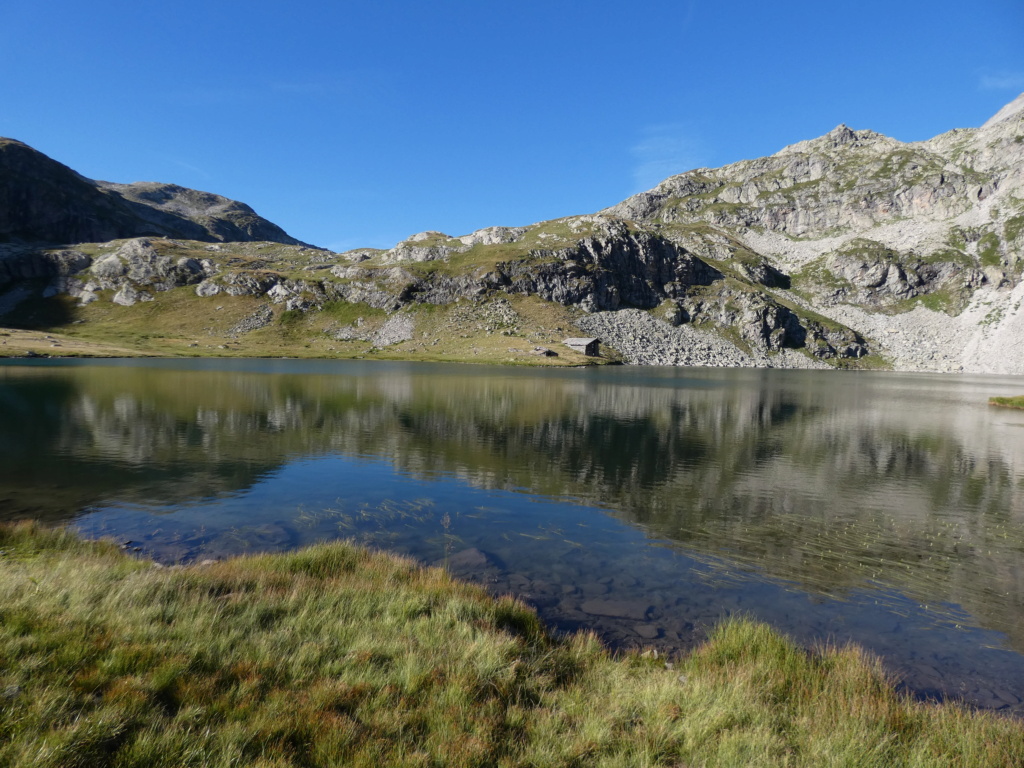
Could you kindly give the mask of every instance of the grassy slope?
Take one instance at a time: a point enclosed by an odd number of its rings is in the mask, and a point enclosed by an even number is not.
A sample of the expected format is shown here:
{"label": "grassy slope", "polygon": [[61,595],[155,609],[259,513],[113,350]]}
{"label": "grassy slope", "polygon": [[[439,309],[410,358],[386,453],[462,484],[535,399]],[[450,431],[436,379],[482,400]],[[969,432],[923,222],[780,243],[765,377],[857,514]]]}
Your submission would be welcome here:
{"label": "grassy slope", "polygon": [[21,357],[30,352],[40,355],[58,356],[113,357],[131,357],[139,354],[135,349],[113,344],[106,344],[83,340],[58,332],[50,333],[29,330],[5,328],[0,327],[0,357]]}
{"label": "grassy slope", "polygon": [[[369,337],[389,318],[385,312],[360,304],[333,303],[320,312],[286,313],[281,306],[274,306],[274,320],[264,328],[244,333],[232,333],[232,328],[267,302],[257,297],[220,295],[205,299],[197,297],[190,286],[156,294],[155,300],[124,308],[107,300],[80,307],[66,296],[46,301],[63,303],[72,322],[40,323],[35,330],[0,328],[0,356],[22,356],[29,351],[48,356],[274,357],[387,359],[566,366],[616,362],[620,357],[607,347],[600,358],[588,358],[562,345],[563,338],[582,334],[572,322],[572,312],[564,307],[527,296],[509,297],[522,322],[515,330],[498,328],[487,321],[487,304],[462,303],[448,306],[419,305],[403,311],[416,325],[413,339],[378,348],[370,339],[340,340],[334,337],[339,329],[360,321],[360,334]],[[532,354],[537,345],[557,351],[557,358]]]}
{"label": "grassy slope", "polygon": [[877,664],[854,649],[805,654],[763,626],[741,620],[725,623],[707,644],[672,668],[642,655],[613,660],[590,636],[558,641],[546,636],[534,614],[511,599],[491,600],[478,589],[454,582],[443,572],[335,542],[288,554],[250,557],[182,569],[164,569],[123,556],[113,545],[84,543],[73,536],[24,525],[0,529],[0,765],[35,766],[577,766],[732,765],[995,766],[1024,764],[1024,730],[1019,722],[957,709],[909,703],[897,698]]}

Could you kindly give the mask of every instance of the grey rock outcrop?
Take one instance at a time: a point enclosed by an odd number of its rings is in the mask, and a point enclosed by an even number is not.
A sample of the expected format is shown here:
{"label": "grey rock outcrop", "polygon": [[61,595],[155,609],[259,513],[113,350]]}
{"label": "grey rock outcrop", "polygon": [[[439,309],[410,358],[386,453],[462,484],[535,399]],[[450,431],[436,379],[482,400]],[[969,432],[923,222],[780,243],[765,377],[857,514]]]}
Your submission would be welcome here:
{"label": "grey rock outcrop", "polygon": [[125,283],[115,294],[112,299],[113,303],[128,307],[133,305],[140,301],[153,301],[152,295],[146,292],[139,291],[135,286],[130,283]]}
{"label": "grey rock outcrop", "polygon": [[418,262],[444,260],[454,253],[461,253],[470,247],[440,232],[428,231],[414,234],[379,257],[381,263],[389,264],[405,262]]}
{"label": "grey rock outcrop", "polygon": [[492,245],[516,242],[528,231],[526,227],[506,227],[496,226],[481,229],[457,238],[462,243],[468,246],[481,245]]}
{"label": "grey rock outcrop", "polygon": [[[464,300],[497,305],[501,295],[532,295],[589,313],[634,309],[657,311],[670,325],[693,324],[709,332],[738,331],[738,341],[760,354],[802,348],[818,359],[859,358],[871,352],[866,339],[839,323],[826,324],[801,314],[800,309],[778,301],[768,290],[787,285],[789,278],[763,258],[746,255],[742,261],[731,260],[738,248],[730,238],[690,238],[666,235],[607,216],[589,216],[565,221],[568,244],[558,248],[523,248],[521,258],[503,260],[469,271],[430,270],[424,273],[411,268],[416,259],[407,259],[408,268],[392,263],[393,251],[379,258],[328,267],[326,279],[303,281],[285,279],[268,271],[226,272],[202,281],[196,291],[209,296],[220,289],[238,295],[262,296],[289,309],[314,310],[328,301],[358,302],[390,313],[414,304],[451,305]],[[376,332],[353,326],[335,330],[335,338],[368,341],[379,347],[394,343],[389,332],[377,339]],[[434,242],[447,236],[429,231],[410,239],[414,243]],[[523,233],[505,233],[494,236],[523,238]],[[702,259],[688,248],[704,254]]]}
{"label": "grey rock outcrop", "polygon": [[796,237],[815,237],[838,231],[861,231],[894,219],[917,217],[951,219],[993,194],[999,182],[968,167],[952,164],[929,146],[905,144],[869,131],[854,131],[842,125],[823,137],[789,146],[771,157],[741,162],[718,169],[698,169],[666,180],[652,190],[635,196],[605,211],[628,219],[669,223],[701,221],[731,230],[760,229]]}
{"label": "grey rock outcrop", "polygon": [[[98,291],[113,291],[112,302],[131,307],[135,302],[152,300],[152,292],[167,291],[177,287],[201,283],[213,269],[212,264],[187,257],[175,258],[162,254],[149,239],[141,238],[124,242],[120,247],[93,260],[86,257],[65,259],[60,262],[64,268],[59,269],[44,294],[67,293],[86,303],[96,300]],[[36,263],[46,263],[45,253],[35,259]]]}
{"label": "grey rock outcrop", "polygon": [[824,264],[837,281],[833,291],[827,293],[824,297],[833,302],[840,301],[868,306],[885,307],[897,302],[925,295],[950,287],[966,295],[987,282],[988,278],[983,270],[958,261],[927,261],[911,253],[902,253],[868,242],[866,247],[838,251],[826,257]]}
{"label": "grey rock outcrop", "polygon": [[202,281],[196,286],[195,291],[196,295],[202,298],[207,298],[216,295],[221,292],[221,287],[215,280],[208,278]]}
{"label": "grey rock outcrop", "polygon": [[603,236],[582,238],[572,246],[554,251],[534,250],[522,261],[498,263],[490,282],[511,292],[535,294],[547,300],[569,305],[579,305],[590,311],[614,310],[622,307],[653,308],[666,299],[683,298],[691,286],[708,285],[723,277],[721,272],[667,240],[646,232],[634,232],[623,224],[618,230]]}
{"label": "grey rock outcrop", "polygon": [[273,320],[273,310],[270,305],[264,304],[257,309],[256,311],[245,317],[230,329],[229,333],[235,336],[257,330],[271,324]]}
{"label": "grey rock outcrop", "polygon": [[172,258],[161,254],[147,238],[128,241],[115,251],[96,260],[89,271],[92,278],[102,289],[118,289],[127,283],[137,286],[150,286],[155,290],[162,291],[185,285],[200,283],[208,276],[202,263],[193,258]]}

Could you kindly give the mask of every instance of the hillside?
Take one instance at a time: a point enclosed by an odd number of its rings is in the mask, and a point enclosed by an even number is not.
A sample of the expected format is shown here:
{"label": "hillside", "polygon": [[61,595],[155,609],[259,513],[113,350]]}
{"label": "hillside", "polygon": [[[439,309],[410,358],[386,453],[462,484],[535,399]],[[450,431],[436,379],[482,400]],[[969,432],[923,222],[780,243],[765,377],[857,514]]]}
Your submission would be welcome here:
{"label": "hillside", "polygon": [[70,244],[146,236],[162,236],[212,242],[262,240],[293,244],[299,243],[275,225],[259,216],[247,205],[214,194],[188,189],[171,184],[149,183],[118,184],[88,179],[21,142],[0,136],[0,242]]}
{"label": "hillside", "polygon": [[[0,323],[132,346],[148,354],[274,354],[572,364],[590,361],[559,343],[567,336],[598,336],[603,341],[603,360],[642,364],[892,368],[898,370],[1024,373],[1024,256],[1024,99],[1022,95],[979,128],[954,130],[924,142],[904,143],[872,132],[840,126],[824,136],[792,145],[769,157],[683,173],[599,213],[516,227],[492,227],[456,238],[436,231],[416,234],[389,250],[359,249],[342,254],[316,249],[238,223],[236,202],[167,185],[93,183],[47,158],[45,194],[62,201],[54,210],[102,210],[108,222],[130,211],[135,230],[89,229],[80,217],[41,222],[0,198],[0,232],[50,244],[10,243],[0,256]],[[166,216],[204,230],[160,230]],[[35,152],[9,141],[3,151]],[[228,242],[259,237],[277,242]]]}

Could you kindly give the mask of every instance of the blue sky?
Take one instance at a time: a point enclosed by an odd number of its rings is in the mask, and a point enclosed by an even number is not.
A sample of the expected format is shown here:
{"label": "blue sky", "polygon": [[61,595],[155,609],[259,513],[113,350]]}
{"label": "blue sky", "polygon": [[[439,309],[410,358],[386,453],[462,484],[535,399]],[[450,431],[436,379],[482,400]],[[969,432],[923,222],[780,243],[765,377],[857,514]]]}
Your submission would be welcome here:
{"label": "blue sky", "polygon": [[337,250],[361,246],[387,247],[415,232],[434,228],[456,236],[489,225],[517,225],[601,209],[683,170],[761,156],[844,123],[911,141],[981,123],[1024,90],[1024,4],[1017,0],[834,3],[688,0],[635,2],[402,2],[181,0],[160,4],[125,0],[6,0],[0,28],[0,135],[22,140],[89,177],[119,182],[164,180],[242,200],[300,239]]}

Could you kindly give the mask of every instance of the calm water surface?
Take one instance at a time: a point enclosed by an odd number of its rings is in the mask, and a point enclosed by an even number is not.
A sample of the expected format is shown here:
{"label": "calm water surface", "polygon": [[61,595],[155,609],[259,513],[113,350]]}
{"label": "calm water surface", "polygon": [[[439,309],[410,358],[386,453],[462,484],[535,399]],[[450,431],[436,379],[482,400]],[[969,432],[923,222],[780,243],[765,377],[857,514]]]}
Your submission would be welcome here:
{"label": "calm water surface", "polygon": [[628,368],[546,371],[396,363],[272,361],[6,361],[0,365],[0,519],[29,518],[72,524],[90,536],[113,536],[143,555],[169,563],[294,547],[329,538],[349,538],[446,566],[458,575],[525,598],[557,630],[593,629],[615,646],[690,647],[721,617],[740,612],[765,620],[803,643],[855,641],[882,655],[907,688],[923,696],[957,696],[984,707],[1024,713],[1024,412],[989,408],[989,395],[1022,393],[1021,378],[788,371]]}

